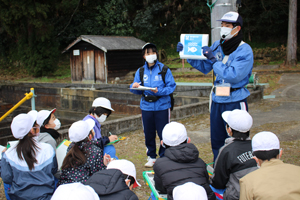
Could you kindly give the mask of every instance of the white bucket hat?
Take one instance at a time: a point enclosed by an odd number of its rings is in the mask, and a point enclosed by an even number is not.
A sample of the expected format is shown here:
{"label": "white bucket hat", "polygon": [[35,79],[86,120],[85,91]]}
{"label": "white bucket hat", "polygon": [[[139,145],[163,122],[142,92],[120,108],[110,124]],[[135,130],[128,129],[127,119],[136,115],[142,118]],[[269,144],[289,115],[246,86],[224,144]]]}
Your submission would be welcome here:
{"label": "white bucket hat", "polygon": [[83,140],[88,136],[90,132],[93,128],[95,125],[95,124],[94,120],[90,119],[85,120],[87,121],[82,121],[82,120],[75,122],[72,124],[68,131],[69,135],[70,141],[74,142],[78,142]]}
{"label": "white bucket hat", "polygon": [[35,121],[36,121],[36,114],[33,110],[33,112],[29,112],[28,114],[22,113],[24,114],[20,114],[13,118],[13,120],[11,124],[11,129],[13,136],[17,139],[23,139],[25,135],[27,135],[33,126]]}
{"label": "white bucket hat", "polygon": [[141,186],[138,182],[136,178],[136,169],[134,164],[130,161],[124,159],[120,159],[118,160],[114,160],[109,163],[107,167],[107,169],[119,169],[124,174],[130,175],[131,176],[135,179],[135,183],[133,184],[133,188],[140,186]]}
{"label": "white bucket hat", "polygon": [[185,127],[183,124],[176,122],[171,122],[167,124],[166,124],[162,132],[162,135],[163,143],[169,146],[176,146],[182,143],[186,140],[187,140],[187,132]]}
{"label": "white bucket hat", "polygon": [[222,117],[227,124],[233,129],[240,132],[244,133],[248,132],[251,128],[253,123],[253,120],[250,114],[245,110],[242,110],[236,109],[232,111],[226,111],[222,113]]}
{"label": "white bucket hat", "polygon": [[82,200],[86,199],[91,200],[100,200],[100,199],[98,195],[94,190],[93,188],[87,185],[82,185],[84,184],[77,182],[73,182],[75,183],[69,183],[61,185],[57,188],[52,197],[51,200],[64,200],[68,199],[77,200]]}
{"label": "white bucket hat", "polygon": [[187,183],[175,187],[173,191],[173,199],[176,200],[188,199],[191,200],[206,200],[208,199],[207,194],[204,188],[203,187],[192,182],[187,182]]}
{"label": "white bucket hat", "polygon": [[260,132],[255,135],[254,136],[252,139],[252,150],[253,152],[258,151],[264,151],[275,150],[280,149],[280,143],[278,138],[274,133],[266,131],[262,131],[264,132]]}
{"label": "white bucket hat", "polygon": [[108,109],[112,111],[114,111],[111,107],[111,103],[107,98],[101,97],[96,98],[93,102],[92,107],[102,107]]}
{"label": "white bucket hat", "polygon": [[55,113],[56,109],[57,108],[52,109],[51,111],[47,110],[42,110],[38,112],[37,119],[37,123],[39,126],[43,126],[44,125],[44,121],[53,113]]}

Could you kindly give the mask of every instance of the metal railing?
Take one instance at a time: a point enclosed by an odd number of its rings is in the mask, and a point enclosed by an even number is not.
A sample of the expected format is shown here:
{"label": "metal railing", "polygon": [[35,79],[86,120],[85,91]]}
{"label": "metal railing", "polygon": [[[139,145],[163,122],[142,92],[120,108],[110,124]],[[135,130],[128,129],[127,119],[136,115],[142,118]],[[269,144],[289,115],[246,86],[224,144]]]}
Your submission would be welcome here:
{"label": "metal railing", "polygon": [[29,93],[25,93],[25,97],[21,100],[14,106],[8,111],[0,118],[0,122],[6,117],[10,114],[17,108],[21,105],[27,100],[31,99],[31,102],[32,110],[35,110],[35,99],[34,99],[36,95],[34,93],[34,88],[31,88],[30,90],[31,92]]}

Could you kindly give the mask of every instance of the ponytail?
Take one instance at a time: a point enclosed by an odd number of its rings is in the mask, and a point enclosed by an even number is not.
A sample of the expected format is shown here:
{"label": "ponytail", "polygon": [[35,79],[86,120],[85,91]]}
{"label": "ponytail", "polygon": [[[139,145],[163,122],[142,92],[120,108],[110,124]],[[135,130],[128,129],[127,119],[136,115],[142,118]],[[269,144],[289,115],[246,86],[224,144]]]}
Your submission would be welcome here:
{"label": "ponytail", "polygon": [[35,142],[31,133],[29,133],[22,139],[20,139],[18,144],[16,148],[17,154],[19,159],[21,160],[25,160],[30,170],[34,169],[34,164],[38,162],[36,158],[36,153],[39,149],[39,148]]}
{"label": "ponytail", "polygon": [[80,150],[80,149],[77,142],[74,145],[69,151],[63,161],[62,167],[61,167],[62,169],[73,168],[77,167],[84,164],[86,161],[86,156],[84,151]]}

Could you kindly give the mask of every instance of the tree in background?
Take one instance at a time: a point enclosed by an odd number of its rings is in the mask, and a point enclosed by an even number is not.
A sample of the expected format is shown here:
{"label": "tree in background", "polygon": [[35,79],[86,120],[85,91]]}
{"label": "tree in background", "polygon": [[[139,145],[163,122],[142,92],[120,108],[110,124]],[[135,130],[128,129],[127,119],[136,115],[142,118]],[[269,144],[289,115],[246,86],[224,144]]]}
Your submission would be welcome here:
{"label": "tree in background", "polygon": [[291,65],[296,65],[297,63],[297,0],[290,0],[289,7],[289,17],[288,34],[287,51],[287,55],[286,64]]}
{"label": "tree in background", "polygon": [[0,0],[0,17],[1,25],[7,35],[5,36],[11,38],[10,43],[5,46],[9,48],[10,59],[13,59],[14,63],[21,63],[29,72],[36,76],[44,75],[51,71],[57,67],[58,54],[57,49],[59,44],[53,34],[54,25],[51,21],[51,17],[53,14],[54,6],[56,2],[48,0],[40,1]]}

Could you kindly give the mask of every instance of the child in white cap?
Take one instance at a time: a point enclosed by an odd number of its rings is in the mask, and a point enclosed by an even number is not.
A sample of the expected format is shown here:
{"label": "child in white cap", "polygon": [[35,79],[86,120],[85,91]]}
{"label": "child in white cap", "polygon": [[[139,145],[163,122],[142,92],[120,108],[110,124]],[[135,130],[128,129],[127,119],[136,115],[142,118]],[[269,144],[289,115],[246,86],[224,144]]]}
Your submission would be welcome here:
{"label": "child in white cap", "polygon": [[176,122],[172,122],[167,124],[164,128],[162,132],[162,141],[161,143],[166,149],[164,154],[165,156],[161,158],[158,158],[153,167],[154,173],[155,188],[162,193],[167,194],[168,200],[173,200],[173,190],[176,186],[181,185],[188,182],[192,182],[199,185],[203,186],[207,194],[209,200],[215,200],[216,197],[209,184],[209,177],[206,169],[206,165],[204,161],[199,157],[199,152],[196,146],[191,143],[183,124]]}
{"label": "child in white cap", "polygon": [[41,132],[38,138],[38,141],[50,144],[55,150],[57,145],[56,140],[60,135],[57,130],[61,127],[61,123],[60,123],[59,119],[57,119],[54,113],[56,112],[56,108],[55,108],[51,110],[40,110],[38,113],[37,118],[37,122],[38,124],[41,128]]}
{"label": "child in white cap", "polygon": [[27,114],[20,114],[13,118],[11,125],[11,130],[14,137],[20,141],[9,148],[3,155],[1,162],[1,175],[3,182],[10,185],[7,193],[11,199],[25,200],[32,199],[50,199],[54,191],[55,185],[54,178],[54,174],[57,170],[57,161],[54,149],[49,144],[43,143],[38,143],[37,138],[38,134],[39,136],[40,128],[36,122],[37,116],[37,111],[32,111]]}
{"label": "child in white cap", "polygon": [[115,135],[110,135],[109,137],[101,135],[101,123],[105,122],[108,117],[109,117],[113,110],[111,106],[111,102],[106,98],[102,97],[97,97],[93,102],[92,106],[89,111],[89,114],[82,119],[85,121],[88,119],[92,119],[95,123],[95,125],[93,129],[95,134],[93,140],[95,140],[100,141],[102,145],[101,147],[104,152],[104,153],[109,154],[112,158],[117,159],[115,147],[112,145],[105,146],[109,143],[114,141],[119,138]]}
{"label": "child in white cap", "polygon": [[130,161],[123,159],[118,160],[114,160],[109,163],[107,167],[107,170],[103,170],[99,171],[92,176],[90,178],[85,184],[92,187],[96,192],[102,200],[116,200],[114,199],[123,200],[138,200],[138,198],[132,190],[134,188],[140,186],[136,178],[136,172],[135,165]]}
{"label": "child in white cap", "polygon": [[251,116],[247,111],[243,110],[236,109],[232,111],[226,111],[222,113],[222,117],[226,123],[226,130],[230,138],[225,139],[225,145],[220,148],[218,156],[214,164],[214,173],[211,179],[211,184],[213,191],[221,195],[223,194],[223,198],[226,199],[239,200],[239,193],[240,189],[239,184],[239,179],[251,172],[257,169],[256,163],[252,156],[251,145],[251,140],[249,136],[250,130],[253,124],[253,120]]}
{"label": "child in white cap", "polygon": [[191,182],[187,182],[187,183],[175,187],[173,191],[173,199],[176,200],[182,200],[186,199],[191,200],[208,200],[207,195],[205,189],[201,186]]}
{"label": "child in white cap", "polygon": [[278,137],[274,133],[265,131],[264,132],[260,132],[255,135],[252,140],[252,149],[254,158],[260,168],[253,172],[252,172],[240,179],[240,184],[241,188],[240,195],[240,200],[268,199],[277,199],[292,200],[300,199],[300,167],[295,165],[283,163],[280,159],[282,155],[282,149],[280,149],[280,143]]}
{"label": "child in white cap", "polygon": [[78,182],[85,183],[89,179],[91,175],[100,170],[106,169],[106,165],[110,162],[110,155],[103,155],[103,152],[101,148],[101,142],[92,140],[94,136],[92,130],[95,124],[93,120],[89,119],[85,121],[78,121],[72,124],[69,130],[69,137],[72,142],[69,146],[67,150],[68,153],[64,159],[62,166],[62,170],[60,178],[58,185],[67,183]]}
{"label": "child in white cap", "polygon": [[87,185],[83,185],[82,183],[67,183],[69,184],[65,184],[58,187],[52,197],[51,200],[67,200],[69,199],[74,200],[100,200],[99,196],[97,194],[94,190],[94,189]]}

